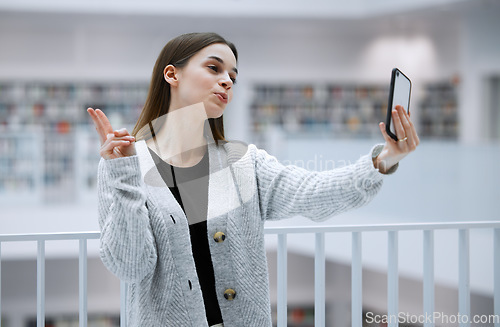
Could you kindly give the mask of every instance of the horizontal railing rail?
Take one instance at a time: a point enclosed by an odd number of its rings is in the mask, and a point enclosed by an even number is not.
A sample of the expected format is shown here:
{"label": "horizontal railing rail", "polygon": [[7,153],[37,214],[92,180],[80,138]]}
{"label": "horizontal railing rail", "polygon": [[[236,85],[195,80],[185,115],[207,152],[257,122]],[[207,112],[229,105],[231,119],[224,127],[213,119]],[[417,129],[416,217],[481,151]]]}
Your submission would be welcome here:
{"label": "horizontal railing rail", "polygon": [[0,242],[12,242],[35,241],[52,241],[63,240],[98,239],[100,238],[100,232],[75,232],[73,233],[45,233],[23,234],[6,234],[0,235]]}
{"label": "horizontal railing rail", "polygon": [[303,233],[313,233],[352,232],[386,231],[399,231],[422,230],[453,229],[468,229],[491,228],[500,228],[500,221],[466,221],[464,222],[440,222],[418,223],[383,224],[346,225],[326,226],[304,226],[270,227],[265,227],[264,232],[266,234],[280,234]]}
{"label": "horizontal railing rail", "polygon": [[[277,308],[278,327],[287,327],[287,234],[315,234],[315,273],[314,278],[315,298],[314,311],[315,326],[325,327],[325,233],[347,232],[352,234],[351,295],[351,319],[353,327],[362,326],[362,235],[366,232],[387,232],[388,254],[387,280],[388,294],[388,317],[398,316],[398,232],[403,231],[423,231],[423,260],[424,314],[433,316],[434,308],[434,230],[450,229],[458,231],[459,279],[459,315],[470,317],[470,288],[469,233],[471,229],[489,229],[493,230],[494,250],[493,259],[494,279],[494,315],[500,318],[500,221],[477,221],[473,222],[445,222],[389,224],[318,226],[265,227],[264,234],[276,234],[278,239],[277,256],[277,281],[278,285]],[[43,327],[45,323],[45,241],[79,240],[79,326],[87,327],[87,241],[100,238],[100,232],[79,232],[76,233],[25,234],[0,235],[0,260],[2,253],[2,243],[6,242],[37,241],[37,327]],[[127,285],[121,281],[120,326],[126,327],[126,295]],[[469,327],[471,322],[470,320],[460,322],[460,327]],[[434,327],[434,322],[425,321],[424,327]],[[389,321],[389,327],[398,326],[398,321]],[[495,321],[495,327],[500,327],[500,322]],[[1,259],[0,261],[0,281],[1,279]],[[1,311],[1,295],[0,297],[0,313]]]}

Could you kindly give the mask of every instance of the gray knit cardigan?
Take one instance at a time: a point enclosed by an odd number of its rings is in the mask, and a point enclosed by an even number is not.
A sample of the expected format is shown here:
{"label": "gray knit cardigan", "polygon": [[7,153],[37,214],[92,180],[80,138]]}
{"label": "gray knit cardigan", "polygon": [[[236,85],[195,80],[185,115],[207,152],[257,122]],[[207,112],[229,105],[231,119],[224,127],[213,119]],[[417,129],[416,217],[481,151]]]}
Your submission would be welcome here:
{"label": "gray knit cardigan", "polygon": [[[209,245],[213,263],[217,295],[225,327],[272,327],[267,265],[263,230],[265,221],[301,215],[316,221],[322,221],[332,216],[368,203],[380,189],[384,176],[374,168],[370,154],[364,155],[353,164],[327,171],[315,172],[292,165],[283,165],[273,156],[255,146],[232,141],[221,144],[209,143],[209,177],[207,223]],[[98,213],[101,232],[100,255],[103,262],[110,271],[128,284],[127,301],[127,326],[156,327],[207,327],[204,305],[192,254],[188,222],[184,213],[157,170],[145,141],[136,141],[137,155],[107,160],[101,158],[98,168]],[[212,236],[217,232],[223,232],[226,240],[217,243]],[[226,299],[224,293],[229,289],[236,291],[234,299]]]}

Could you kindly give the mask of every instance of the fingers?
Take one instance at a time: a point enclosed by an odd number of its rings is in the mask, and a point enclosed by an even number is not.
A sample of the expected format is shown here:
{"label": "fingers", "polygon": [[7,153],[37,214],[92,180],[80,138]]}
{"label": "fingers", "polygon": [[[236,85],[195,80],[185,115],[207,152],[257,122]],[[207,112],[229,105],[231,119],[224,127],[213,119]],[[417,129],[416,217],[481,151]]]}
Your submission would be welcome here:
{"label": "fingers", "polygon": [[134,146],[130,147],[135,141],[135,137],[131,136],[127,129],[123,128],[119,130],[113,130],[109,121],[105,114],[99,109],[88,108],[87,111],[91,117],[98,133],[100,137],[101,143],[100,155],[106,159],[112,159],[135,154],[135,150]]}
{"label": "fingers", "polygon": [[98,118],[102,129],[107,133],[112,133],[113,131],[113,130],[109,121],[105,114],[99,109],[96,109],[95,112]]}
{"label": "fingers", "polygon": [[409,116],[402,106],[397,106],[398,113],[403,127],[404,128],[404,132],[407,138],[407,145],[409,146],[409,150],[411,151],[415,150],[415,149],[419,143],[419,140],[414,126],[409,117]]}
{"label": "fingers", "polygon": [[97,131],[99,134],[101,142],[101,146],[106,140],[106,135],[110,133],[113,133],[113,130],[109,121],[104,113],[99,109],[94,110],[93,108],[88,108],[87,111],[91,117],[93,121]]}
{"label": "fingers", "polygon": [[91,117],[95,126],[96,130],[98,133],[100,137],[101,145],[105,142],[106,138],[106,133],[109,132],[104,129],[104,125],[102,124],[101,119],[93,108],[88,108],[87,111]]}
{"label": "fingers", "polygon": [[393,143],[395,141],[387,134],[386,130],[385,123],[381,122],[379,123],[379,127],[384,138],[386,142],[389,142]]}
{"label": "fingers", "polygon": [[116,140],[117,139],[127,140],[128,141],[133,142],[135,141],[135,137],[130,135],[130,134],[126,128],[123,128],[119,130],[116,130],[112,133]]}
{"label": "fingers", "polygon": [[409,112],[408,115],[409,119],[408,117],[409,124],[410,122],[411,129],[416,146],[418,146],[420,143],[420,141],[414,125],[410,118],[411,118],[411,112]]}
{"label": "fingers", "polygon": [[100,154],[103,158],[108,159],[119,157],[123,157],[124,155],[121,150],[121,147],[130,145],[133,141],[133,137],[131,136],[116,137],[114,132],[106,135],[106,139],[101,147]]}
{"label": "fingers", "polygon": [[[117,131],[113,131],[113,133],[110,133],[106,135],[106,140],[102,146],[108,148],[110,144],[114,146],[128,145],[129,144],[136,140],[133,136],[127,135],[124,133],[128,133],[125,128],[121,130]],[[124,135],[119,135],[119,134],[123,134]]]}
{"label": "fingers", "polygon": [[419,145],[420,141],[414,125],[410,118],[410,114],[408,114],[407,117],[408,122],[410,127],[410,130],[407,132],[410,134],[414,144],[414,147],[411,149],[413,150]]}
{"label": "fingers", "polygon": [[130,136],[130,134],[126,128],[123,128],[119,130],[115,130],[114,133],[115,136]]}
{"label": "fingers", "polygon": [[405,129],[403,125],[402,120],[399,113],[398,112],[399,107],[403,108],[402,107],[398,105],[395,109],[392,110],[392,118],[394,125],[395,132],[398,139],[402,139],[406,136]]}
{"label": "fingers", "polygon": [[[391,111],[395,130],[397,137],[402,141],[394,141],[387,133],[385,124],[382,122],[379,123],[379,127],[386,142],[386,147],[388,150],[384,159],[394,164],[398,162],[406,156],[407,154],[416,149],[420,142],[414,126],[410,118],[410,114],[406,112],[404,108],[398,105]],[[403,141],[403,140],[406,136],[408,138]]]}
{"label": "fingers", "polygon": [[100,125],[99,119],[96,114],[93,108],[88,108],[87,111],[89,114],[95,126],[99,133],[98,127],[99,129]]}

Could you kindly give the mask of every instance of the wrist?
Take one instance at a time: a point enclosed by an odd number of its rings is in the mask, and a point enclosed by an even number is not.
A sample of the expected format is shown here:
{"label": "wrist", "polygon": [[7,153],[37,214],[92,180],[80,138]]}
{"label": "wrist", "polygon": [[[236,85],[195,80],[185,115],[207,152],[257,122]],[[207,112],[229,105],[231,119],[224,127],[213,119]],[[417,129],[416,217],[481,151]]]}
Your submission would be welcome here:
{"label": "wrist", "polygon": [[374,151],[372,155],[372,159],[374,168],[378,169],[380,173],[385,174],[391,174],[397,169],[398,163],[393,160],[389,155],[388,150],[385,146],[379,145]]}
{"label": "wrist", "polygon": [[385,154],[383,150],[377,157],[373,158],[373,163],[375,168],[379,170],[380,173],[387,174],[387,172],[391,167],[388,166],[388,162],[387,162]]}

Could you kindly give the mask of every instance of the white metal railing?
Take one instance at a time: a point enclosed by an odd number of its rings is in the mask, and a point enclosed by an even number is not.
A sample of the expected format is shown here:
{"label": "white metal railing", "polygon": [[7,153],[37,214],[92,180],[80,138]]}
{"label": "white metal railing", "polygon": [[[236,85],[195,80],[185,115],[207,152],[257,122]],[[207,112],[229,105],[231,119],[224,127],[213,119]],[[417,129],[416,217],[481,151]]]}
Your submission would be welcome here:
{"label": "white metal railing", "polygon": [[[387,269],[388,305],[387,316],[398,317],[398,233],[402,231],[419,230],[423,232],[423,279],[424,293],[423,302],[425,315],[433,316],[434,310],[434,230],[449,229],[458,230],[459,236],[459,314],[469,317],[468,322],[460,322],[460,327],[469,327],[471,322],[470,315],[470,297],[469,274],[470,269],[469,252],[469,229],[486,228],[493,230],[494,244],[494,312],[495,317],[500,317],[500,221],[485,221],[481,222],[421,223],[399,224],[325,226],[311,227],[274,227],[265,229],[265,234],[278,234],[278,280],[278,302],[277,309],[278,327],[287,326],[286,275],[287,234],[300,233],[315,233],[315,239],[315,326],[321,327],[325,325],[325,295],[324,291],[325,277],[325,259],[324,242],[326,233],[343,232],[352,232],[351,298],[351,326],[356,327],[362,326],[362,267],[361,263],[362,253],[362,232],[386,231],[388,240],[388,265]],[[388,327],[398,326],[398,321],[389,321]],[[425,322],[424,327],[434,327],[434,322]],[[500,327],[500,323],[495,319],[495,327]]]}
{"label": "white metal railing", "polygon": [[[351,301],[352,327],[362,326],[362,237],[364,232],[386,231],[388,240],[388,272],[387,276],[388,298],[388,316],[398,316],[398,235],[400,231],[418,230],[423,232],[423,260],[424,314],[432,316],[434,311],[434,230],[451,229],[458,231],[459,269],[459,314],[470,317],[470,298],[469,275],[470,268],[469,253],[469,229],[487,228],[492,230],[494,242],[494,313],[496,317],[500,317],[500,222],[486,221],[482,222],[423,223],[403,224],[357,225],[303,227],[265,227],[265,234],[276,234],[278,238],[277,271],[278,290],[277,309],[278,327],[287,326],[287,235],[299,233],[315,233],[315,306],[315,326],[325,327],[325,233],[347,232],[352,233]],[[99,239],[99,232],[84,232],[80,233],[33,234],[17,235],[0,235],[0,260],[2,242],[32,241],[37,242],[37,327],[43,327],[45,323],[45,242],[59,240],[79,240],[79,327],[87,327],[87,241],[91,239]],[[120,288],[121,292],[120,327],[126,327],[125,309],[126,305],[126,284],[122,282]],[[469,322],[460,322],[460,327],[470,327],[470,318]],[[424,327],[434,327],[434,322],[425,322]],[[389,327],[399,326],[397,321],[391,321]],[[500,327],[500,323],[496,320],[495,327]],[[0,261],[0,281],[1,279],[1,259]],[[1,295],[0,297],[0,313],[1,311]]]}
{"label": "white metal railing", "polygon": [[[0,260],[1,258],[1,246],[3,242],[21,242],[30,241],[37,242],[37,327],[45,327],[45,241],[79,240],[79,327],[87,327],[87,241],[93,239],[100,239],[100,232],[81,232],[79,233],[63,233],[41,234],[26,234],[0,235]],[[126,327],[125,304],[125,298],[124,294],[125,288],[125,284],[121,281],[120,288],[122,293],[121,297],[120,312],[120,327]],[[1,259],[0,261],[0,282],[1,280]],[[0,313],[1,311],[1,295],[0,297]],[[1,282],[0,284],[0,296],[1,294]]]}

